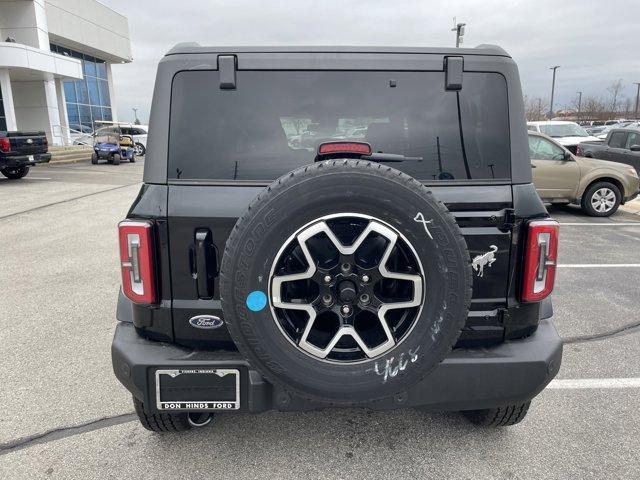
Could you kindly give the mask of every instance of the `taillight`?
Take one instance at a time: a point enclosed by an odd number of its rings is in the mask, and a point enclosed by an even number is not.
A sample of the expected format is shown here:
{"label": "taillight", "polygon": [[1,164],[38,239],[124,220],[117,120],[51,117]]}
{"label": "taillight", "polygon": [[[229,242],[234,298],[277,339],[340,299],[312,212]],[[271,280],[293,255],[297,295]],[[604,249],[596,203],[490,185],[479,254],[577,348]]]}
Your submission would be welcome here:
{"label": "taillight", "polygon": [[524,272],[521,297],[523,302],[533,302],[540,301],[548,296],[553,290],[557,265],[557,258],[559,231],[559,223],[553,220],[531,221],[528,226],[525,255]]}
{"label": "taillight", "polygon": [[46,148],[48,148],[48,140],[45,135],[45,137],[43,137],[43,140],[42,145]]}
{"label": "taillight", "polygon": [[8,152],[11,150],[11,146],[10,139],[6,137],[2,137],[1,139],[0,137],[0,151],[4,152]]}
{"label": "taillight", "polygon": [[151,223],[142,221],[125,220],[119,224],[119,236],[121,267],[123,291],[128,298],[137,303],[150,304],[156,302],[156,295],[153,256],[153,239],[152,235],[153,227]]}
{"label": "taillight", "polygon": [[576,155],[581,156],[583,156],[584,152],[581,146],[578,144],[576,148]]}

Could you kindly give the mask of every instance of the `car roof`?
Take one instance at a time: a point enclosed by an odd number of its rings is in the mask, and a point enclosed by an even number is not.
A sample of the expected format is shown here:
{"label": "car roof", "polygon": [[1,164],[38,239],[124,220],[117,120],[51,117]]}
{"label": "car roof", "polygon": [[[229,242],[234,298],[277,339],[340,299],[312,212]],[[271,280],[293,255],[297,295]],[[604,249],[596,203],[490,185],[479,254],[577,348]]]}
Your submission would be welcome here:
{"label": "car roof", "polygon": [[529,125],[556,125],[573,124],[577,124],[576,122],[570,121],[530,121],[526,123]]}
{"label": "car roof", "polygon": [[430,54],[477,55],[510,56],[505,50],[496,45],[482,44],[472,48],[451,48],[386,46],[202,46],[196,42],[178,43],[165,54],[168,55],[186,54],[265,53],[397,53]]}

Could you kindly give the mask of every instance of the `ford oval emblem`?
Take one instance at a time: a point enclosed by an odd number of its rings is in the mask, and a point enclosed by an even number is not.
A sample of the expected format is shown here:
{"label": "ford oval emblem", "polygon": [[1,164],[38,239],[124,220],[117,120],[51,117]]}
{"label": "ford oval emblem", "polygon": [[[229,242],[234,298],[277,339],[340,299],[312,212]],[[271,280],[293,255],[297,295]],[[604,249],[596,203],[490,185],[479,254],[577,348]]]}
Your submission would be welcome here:
{"label": "ford oval emblem", "polygon": [[222,319],[216,316],[210,315],[198,315],[200,316],[195,316],[189,319],[189,322],[193,327],[203,329],[215,329],[221,327],[224,323]]}

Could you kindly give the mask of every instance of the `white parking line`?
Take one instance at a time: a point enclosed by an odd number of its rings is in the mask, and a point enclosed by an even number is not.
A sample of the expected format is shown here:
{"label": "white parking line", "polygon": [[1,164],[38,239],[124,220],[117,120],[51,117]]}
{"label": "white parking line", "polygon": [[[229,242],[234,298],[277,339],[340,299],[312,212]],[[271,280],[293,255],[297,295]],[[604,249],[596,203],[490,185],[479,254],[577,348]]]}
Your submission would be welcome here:
{"label": "white parking line", "polygon": [[640,264],[636,263],[637,264],[558,264],[557,267],[560,268],[639,268]]}
{"label": "white parking line", "polygon": [[630,378],[595,378],[573,379],[553,379],[546,388],[548,389],[561,390],[595,389],[619,389],[640,388],[640,377]]}
{"label": "white parking line", "polygon": [[613,222],[609,223],[592,223],[580,222],[568,223],[560,222],[560,226],[609,226],[607,227],[616,226],[635,226],[640,227],[640,222],[636,222],[630,223],[627,222],[623,223],[617,223]]}

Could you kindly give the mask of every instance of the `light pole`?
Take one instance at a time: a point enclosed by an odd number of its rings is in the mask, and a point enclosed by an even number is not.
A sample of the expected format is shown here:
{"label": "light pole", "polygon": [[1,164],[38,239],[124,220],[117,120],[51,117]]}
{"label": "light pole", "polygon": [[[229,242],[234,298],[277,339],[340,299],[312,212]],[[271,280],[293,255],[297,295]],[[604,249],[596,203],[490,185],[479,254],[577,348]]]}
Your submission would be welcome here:
{"label": "light pole", "polygon": [[456,32],[456,48],[459,48],[460,44],[464,43],[463,42],[463,37],[465,33],[465,29],[466,23],[456,23],[456,17],[454,17],[454,25],[452,29],[450,30]]}
{"label": "light pole", "polygon": [[132,109],[134,113],[134,123],[138,124],[139,122],[137,115],[137,112],[138,108],[132,108]]}
{"label": "light pole", "polygon": [[637,91],[635,107],[635,116],[637,120],[638,118],[638,113],[639,115],[638,109],[639,109],[640,89],[640,82],[635,82],[635,83],[637,86]]}
{"label": "light pole", "polygon": [[578,104],[578,108],[577,115],[578,120],[580,120],[581,106],[582,91],[578,91],[580,92],[577,92],[579,96]]}
{"label": "light pole", "polygon": [[549,68],[553,70],[552,86],[551,95],[550,105],[549,116],[549,120],[551,120],[553,116],[553,112],[554,94],[555,88],[556,70],[561,67],[558,65]]}

